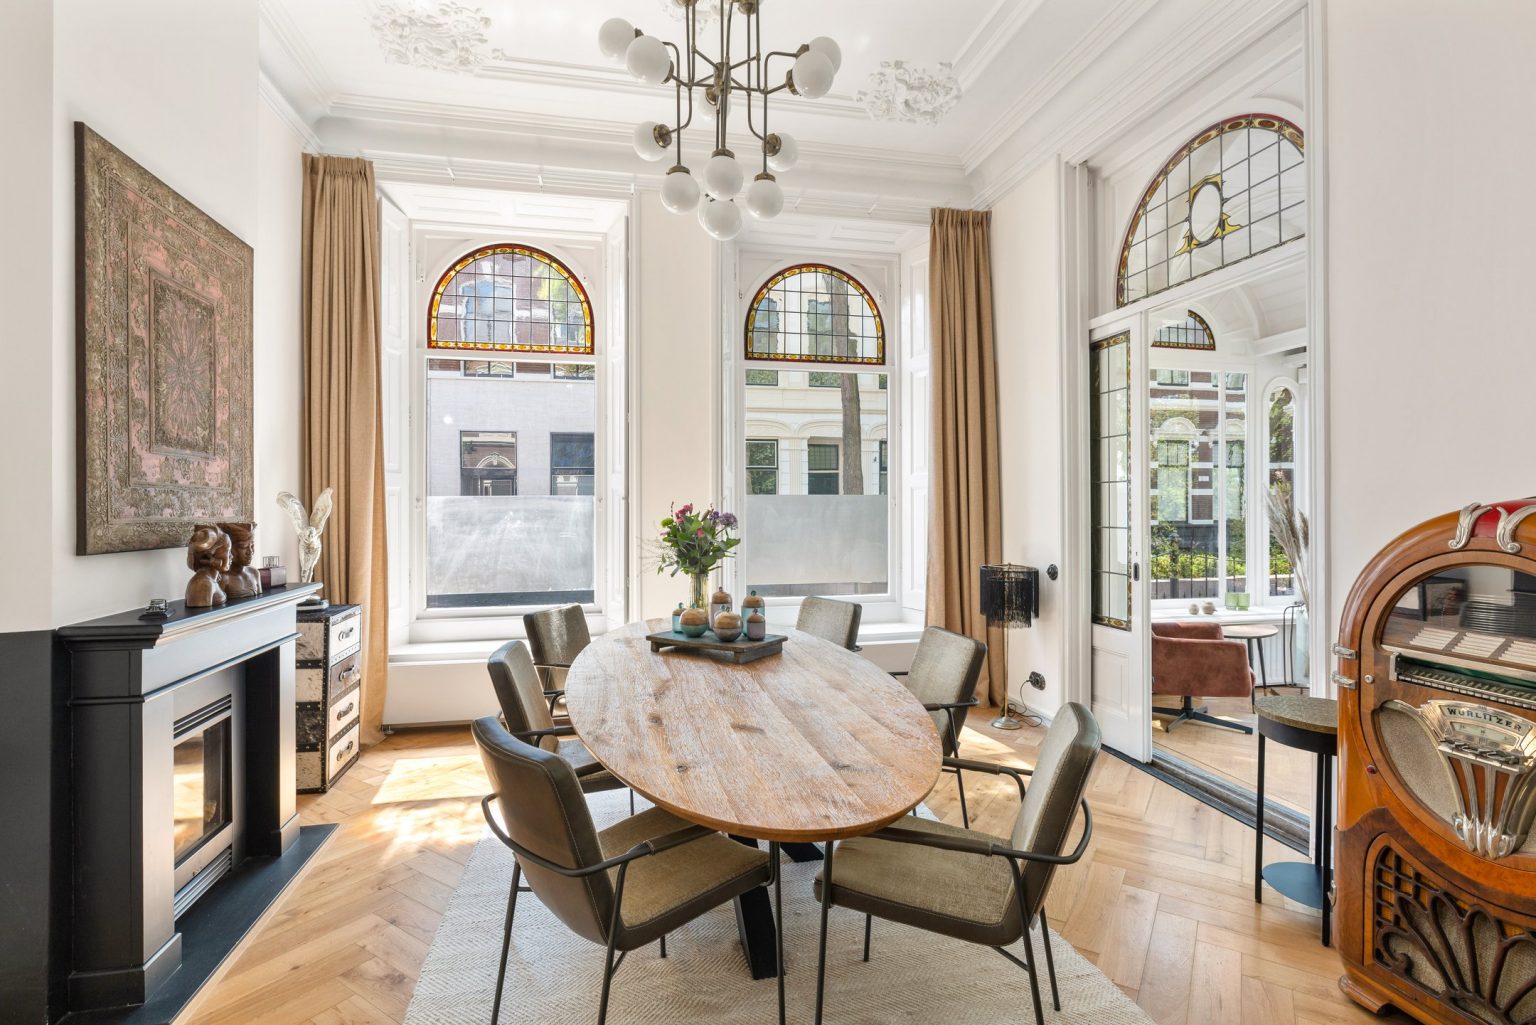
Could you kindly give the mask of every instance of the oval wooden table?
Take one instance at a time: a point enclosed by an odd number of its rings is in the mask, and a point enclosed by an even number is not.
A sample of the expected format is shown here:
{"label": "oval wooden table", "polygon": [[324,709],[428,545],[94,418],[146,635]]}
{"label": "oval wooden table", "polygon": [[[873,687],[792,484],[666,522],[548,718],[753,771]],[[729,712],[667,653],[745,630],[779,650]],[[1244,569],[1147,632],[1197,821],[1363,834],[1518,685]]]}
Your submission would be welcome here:
{"label": "oval wooden table", "polygon": [[[638,793],[681,818],[751,840],[806,843],[860,836],[892,823],[915,807],[934,788],[942,768],[941,744],[931,716],[903,684],[857,654],[814,636],[787,629],[783,654],[740,665],[705,654],[670,650],[653,654],[644,635],[670,629],[669,620],[631,624],[595,639],[573,663],[565,680],[567,710],[573,727],[595,758]],[[754,979],[774,974],[774,938],[764,890],[738,901],[738,918]]]}

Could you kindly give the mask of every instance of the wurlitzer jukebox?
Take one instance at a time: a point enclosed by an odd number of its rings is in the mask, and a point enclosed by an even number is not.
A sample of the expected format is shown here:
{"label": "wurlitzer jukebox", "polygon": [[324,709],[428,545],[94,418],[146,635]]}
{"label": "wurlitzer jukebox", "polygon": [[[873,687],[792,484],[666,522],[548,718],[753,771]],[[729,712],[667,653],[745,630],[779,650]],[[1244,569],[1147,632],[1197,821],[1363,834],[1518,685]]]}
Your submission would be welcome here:
{"label": "wurlitzer jukebox", "polygon": [[1340,706],[1335,941],[1347,968],[1341,985],[1355,1000],[1375,1012],[1391,1004],[1424,1022],[1505,1025],[1536,1022],[1536,735],[1536,499],[1476,505],[1423,523],[1389,544],[1365,569],[1347,600],[1336,652]]}

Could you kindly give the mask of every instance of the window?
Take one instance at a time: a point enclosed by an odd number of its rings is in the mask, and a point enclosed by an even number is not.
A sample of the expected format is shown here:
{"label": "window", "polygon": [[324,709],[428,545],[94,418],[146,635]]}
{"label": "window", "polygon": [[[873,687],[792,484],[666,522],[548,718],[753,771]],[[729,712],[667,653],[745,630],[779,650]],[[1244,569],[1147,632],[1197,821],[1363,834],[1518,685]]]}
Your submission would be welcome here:
{"label": "window", "polygon": [[[1268,433],[1268,445],[1265,482],[1270,493],[1284,491],[1294,496],[1296,483],[1296,434],[1297,400],[1295,392],[1284,384],[1272,387],[1265,404]],[[1266,593],[1272,597],[1293,597],[1297,595],[1296,569],[1277,539],[1271,535],[1268,547],[1268,568]]]}
{"label": "window", "polygon": [[428,320],[428,347],[432,349],[495,350],[531,353],[565,353],[591,355],[594,350],[591,305],[584,287],[562,262],[542,250],[520,245],[502,244],[482,247],[461,257],[441,276],[431,296]]}
{"label": "window", "polygon": [[835,442],[812,442],[807,445],[807,493],[813,495],[839,495],[839,445]]}
{"label": "window", "polygon": [[1233,372],[1156,369],[1151,372],[1149,403],[1151,446],[1151,598],[1160,599],[1220,598],[1229,591],[1247,591],[1247,457],[1246,446],[1247,374]]}
{"label": "window", "polygon": [[[457,259],[437,282],[430,299],[425,407],[425,601],[427,609],[498,608],[595,601],[598,530],[595,500],[598,381],[590,301],[574,274],[551,254],[525,246],[509,244],[478,248]],[[486,349],[508,354],[487,360]]]}
{"label": "window", "polygon": [[1214,335],[1204,318],[1191,309],[1183,321],[1171,321],[1163,323],[1155,333],[1151,342],[1151,347],[1158,348],[1215,351],[1217,347]]}
{"label": "window", "polygon": [[593,433],[553,433],[550,437],[551,463],[551,475],[550,492],[551,496],[592,496],[595,476],[594,439]]}
{"label": "window", "polygon": [[748,495],[774,495],[778,493],[779,439],[748,439],[747,446]]}
{"label": "window", "polygon": [[460,496],[473,496],[517,495],[516,432],[461,432],[460,436],[461,463]]}
{"label": "window", "polygon": [[883,320],[874,298],[850,273],[821,264],[798,264],[774,273],[752,299],[745,320],[746,360],[741,390],[744,464],[741,489],[742,555],[736,566],[740,588],[769,597],[888,594],[891,589],[891,556],[886,439],[890,436],[888,379]]}
{"label": "window", "polygon": [[1304,236],[1306,191],[1303,132],[1286,119],[1266,114],[1252,114],[1224,120],[1203,130],[1172,155],[1146,189],[1129,222],[1121,248],[1117,279],[1117,306],[1122,306]]}

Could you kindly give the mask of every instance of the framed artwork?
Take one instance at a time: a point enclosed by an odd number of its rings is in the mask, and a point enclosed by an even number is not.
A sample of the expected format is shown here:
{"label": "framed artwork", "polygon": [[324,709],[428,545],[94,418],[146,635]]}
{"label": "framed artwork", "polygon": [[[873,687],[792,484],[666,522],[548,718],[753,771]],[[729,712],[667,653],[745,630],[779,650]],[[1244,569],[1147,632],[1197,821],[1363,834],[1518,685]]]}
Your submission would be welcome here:
{"label": "framed artwork", "polygon": [[184,546],[195,523],[253,520],[252,389],[252,315],[253,249],[86,126],[76,122],[77,552],[83,555]]}
{"label": "framed artwork", "polygon": [[1458,578],[1445,576],[1433,576],[1420,581],[1418,585],[1420,618],[1426,621],[1433,618],[1458,616],[1468,596],[1467,582]]}

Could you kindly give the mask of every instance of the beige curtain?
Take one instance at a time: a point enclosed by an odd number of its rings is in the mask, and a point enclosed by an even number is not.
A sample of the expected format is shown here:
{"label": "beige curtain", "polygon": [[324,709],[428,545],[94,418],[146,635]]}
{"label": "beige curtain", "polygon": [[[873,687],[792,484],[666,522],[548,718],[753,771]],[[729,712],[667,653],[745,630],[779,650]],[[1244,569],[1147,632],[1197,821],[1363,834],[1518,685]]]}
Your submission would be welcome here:
{"label": "beige curtain", "polygon": [[324,596],[333,602],[363,604],[361,740],[366,744],[378,741],[387,680],[388,600],[381,416],[379,291],[380,271],[378,208],[373,167],[367,160],[308,155],[304,155],[303,242],[305,385],[303,445],[305,502],[310,503],[327,485],[334,488],[334,511],[326,528],[316,576],[325,583]]}
{"label": "beige curtain", "polygon": [[980,566],[1001,561],[1001,489],[997,426],[997,394],[990,259],[990,212],[934,209],[930,237],[931,376],[933,419],[933,455],[926,613],[927,622],[977,639],[988,644],[987,665],[976,695],[986,703],[1000,705],[1005,699],[1007,683],[1003,629],[988,627],[980,611]]}

